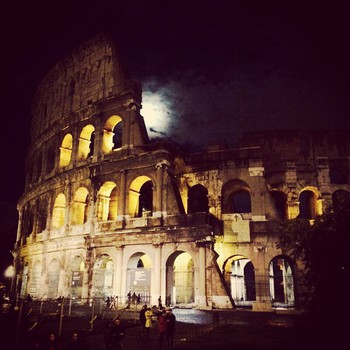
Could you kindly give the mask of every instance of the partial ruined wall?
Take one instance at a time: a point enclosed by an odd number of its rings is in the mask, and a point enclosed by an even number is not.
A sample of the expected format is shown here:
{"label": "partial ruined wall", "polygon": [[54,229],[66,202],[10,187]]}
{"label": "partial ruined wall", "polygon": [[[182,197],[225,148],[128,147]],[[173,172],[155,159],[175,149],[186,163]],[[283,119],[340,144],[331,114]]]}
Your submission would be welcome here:
{"label": "partial ruined wall", "polygon": [[70,116],[70,114],[112,95],[118,91],[118,86],[124,81],[124,74],[121,67],[113,45],[106,35],[101,34],[84,43],[52,68],[42,81],[38,88],[32,104],[32,115],[33,115],[31,132],[32,140],[36,140],[39,136],[49,129],[59,121]]}

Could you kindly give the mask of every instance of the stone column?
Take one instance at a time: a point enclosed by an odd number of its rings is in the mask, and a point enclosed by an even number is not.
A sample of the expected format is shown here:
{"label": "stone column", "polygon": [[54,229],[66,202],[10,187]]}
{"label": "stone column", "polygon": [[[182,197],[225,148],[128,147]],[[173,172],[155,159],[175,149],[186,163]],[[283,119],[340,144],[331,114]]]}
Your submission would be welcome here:
{"label": "stone column", "polygon": [[198,292],[196,299],[197,303],[202,306],[206,306],[206,248],[205,244],[200,244],[198,249],[199,253],[199,265],[198,272],[199,276],[198,281],[199,281]]}
{"label": "stone column", "polygon": [[[152,287],[151,294],[152,304],[157,304],[159,296],[161,296],[161,286],[162,278],[161,273],[162,269],[161,268],[162,244],[155,244],[154,247],[155,251],[154,256],[154,265],[152,271],[152,275],[151,277],[153,282],[152,283]],[[165,301],[162,297],[162,302],[164,303]]]}
{"label": "stone column", "polygon": [[124,246],[118,246],[117,248],[115,265],[114,274],[113,289],[115,293],[118,297],[119,298],[124,294],[122,290],[122,285],[123,275],[125,280],[126,269],[124,269],[123,264],[123,254]]}
{"label": "stone column", "polygon": [[255,270],[256,272],[255,276],[256,294],[256,300],[253,304],[253,311],[266,312],[270,312],[272,309],[270,293],[269,274],[268,268],[266,265],[266,246],[261,245],[253,248],[257,254],[257,266]]}
{"label": "stone column", "polygon": [[126,214],[126,197],[127,199],[126,192],[126,177],[127,175],[126,170],[121,170],[120,175],[120,190],[118,208],[118,220],[123,220],[123,219]]}

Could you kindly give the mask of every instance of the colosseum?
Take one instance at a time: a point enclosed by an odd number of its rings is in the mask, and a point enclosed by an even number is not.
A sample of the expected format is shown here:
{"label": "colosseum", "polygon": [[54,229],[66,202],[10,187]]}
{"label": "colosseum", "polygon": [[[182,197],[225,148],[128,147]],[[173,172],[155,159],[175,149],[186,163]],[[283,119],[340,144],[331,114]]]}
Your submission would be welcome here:
{"label": "colosseum", "polygon": [[272,310],[277,307],[296,308],[301,304],[303,287],[298,276],[303,266],[276,247],[278,222],[301,217],[314,220],[341,191],[349,191],[349,132],[342,135],[329,131],[313,131],[259,132],[242,135],[238,147],[232,148],[222,145],[211,145],[200,151],[190,152],[166,137],[150,140],[142,114],[142,89],[140,83],[128,79],[122,68],[113,41],[102,33],[85,42],[55,65],[42,80],[33,99],[32,108],[31,143],[27,153],[25,190],[18,202],[19,220],[17,237],[13,253],[16,273],[15,287],[18,297],[30,296],[39,300],[56,298],[60,296],[84,300],[117,295],[121,303],[125,303],[129,293],[138,295],[150,305],[157,304],[159,297],[174,306],[200,309],[246,307],[256,311]]}

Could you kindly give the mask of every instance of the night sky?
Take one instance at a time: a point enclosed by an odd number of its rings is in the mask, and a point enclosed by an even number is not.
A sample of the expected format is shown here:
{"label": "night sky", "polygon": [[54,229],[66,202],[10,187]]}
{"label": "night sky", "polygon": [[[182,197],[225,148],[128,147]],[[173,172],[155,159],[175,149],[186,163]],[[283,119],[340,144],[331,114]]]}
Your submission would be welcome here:
{"label": "night sky", "polygon": [[301,1],[283,0],[239,1],[185,1],[119,0],[26,1],[18,0],[2,6],[1,35],[1,87],[1,157],[2,161],[1,180],[1,271],[11,260],[10,251],[15,240],[16,230],[16,203],[24,188],[24,156],[29,143],[30,111],[31,99],[36,87],[47,71],[65,54],[81,42],[102,31],[106,31],[114,38],[123,62],[131,77],[142,83],[146,98],[152,96],[163,105],[164,120],[158,125],[147,125],[150,138],[167,135],[193,150],[211,143],[224,140],[233,147],[242,133],[257,130],[300,129],[349,129],[350,102],[349,93],[350,80],[349,23],[346,1]]}

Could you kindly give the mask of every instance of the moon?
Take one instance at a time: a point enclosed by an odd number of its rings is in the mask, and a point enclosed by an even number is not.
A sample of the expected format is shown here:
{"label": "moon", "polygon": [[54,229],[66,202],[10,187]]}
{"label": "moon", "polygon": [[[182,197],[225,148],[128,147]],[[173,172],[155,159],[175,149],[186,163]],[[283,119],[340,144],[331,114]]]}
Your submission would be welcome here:
{"label": "moon", "polygon": [[145,91],[142,95],[142,106],[141,113],[144,118],[147,129],[150,131],[150,137],[160,136],[156,134],[161,134],[166,135],[168,130],[170,120],[171,112],[169,107],[169,103],[163,95],[155,93],[149,91]]}

